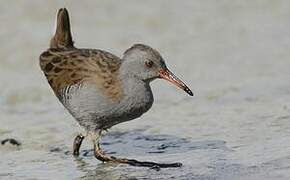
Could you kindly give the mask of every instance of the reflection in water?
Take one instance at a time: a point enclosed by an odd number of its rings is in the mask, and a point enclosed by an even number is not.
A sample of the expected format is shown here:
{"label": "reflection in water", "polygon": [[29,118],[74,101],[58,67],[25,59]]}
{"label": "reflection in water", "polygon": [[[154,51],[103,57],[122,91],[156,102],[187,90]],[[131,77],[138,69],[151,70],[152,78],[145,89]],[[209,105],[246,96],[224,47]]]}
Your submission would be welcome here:
{"label": "reflection in water", "polygon": [[103,180],[132,179],[138,179],[133,176],[129,175],[129,172],[125,172],[127,171],[122,168],[123,167],[119,168],[118,166],[122,166],[112,163],[100,163],[93,166],[85,160],[81,158],[76,158],[74,162],[76,163],[77,170],[84,173],[83,174],[83,175],[78,178],[81,179],[88,180],[86,179],[94,180],[94,179],[98,180],[102,179]]}
{"label": "reflection in water", "polygon": [[[114,154],[126,157],[135,156],[142,160],[146,160],[146,158],[163,161],[184,161],[186,157],[195,160],[189,156],[195,152],[193,151],[212,151],[216,150],[226,152],[231,152],[231,150],[226,147],[226,142],[218,140],[214,141],[213,140],[199,141],[194,142],[187,139],[169,135],[158,135],[146,134],[144,129],[137,129],[126,132],[113,131],[104,136],[102,143],[108,154]],[[79,158],[74,158],[74,162],[76,165],[76,169],[81,172],[79,179],[145,179],[149,178],[150,179],[160,177],[160,173],[164,177],[170,177],[174,170],[177,177],[190,178],[197,178],[202,179],[207,177],[203,176],[195,175],[189,170],[193,167],[186,165],[180,168],[173,168],[163,169],[159,172],[150,168],[140,167],[133,167],[125,164],[103,163],[94,158],[92,149],[87,150],[85,149],[81,151]],[[68,158],[72,157],[71,151],[63,150],[58,147],[51,148],[51,152],[59,154]]]}

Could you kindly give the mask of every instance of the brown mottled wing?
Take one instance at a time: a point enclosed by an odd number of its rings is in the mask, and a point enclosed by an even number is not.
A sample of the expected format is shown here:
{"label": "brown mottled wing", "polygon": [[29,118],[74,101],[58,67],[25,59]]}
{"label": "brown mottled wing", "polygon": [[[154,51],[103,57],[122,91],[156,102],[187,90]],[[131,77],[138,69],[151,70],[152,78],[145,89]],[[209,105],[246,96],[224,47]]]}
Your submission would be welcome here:
{"label": "brown mottled wing", "polygon": [[72,85],[79,84],[85,81],[89,81],[96,84],[96,87],[102,89],[105,95],[106,95],[113,100],[118,100],[121,96],[122,91],[120,91],[121,87],[120,79],[119,81],[118,76],[118,70],[121,64],[121,59],[107,52],[99,50],[89,49],[73,49],[66,50],[50,49],[44,52],[40,55],[40,66],[46,77],[50,85],[54,91],[56,95],[60,98],[61,94],[60,93],[62,89]]}

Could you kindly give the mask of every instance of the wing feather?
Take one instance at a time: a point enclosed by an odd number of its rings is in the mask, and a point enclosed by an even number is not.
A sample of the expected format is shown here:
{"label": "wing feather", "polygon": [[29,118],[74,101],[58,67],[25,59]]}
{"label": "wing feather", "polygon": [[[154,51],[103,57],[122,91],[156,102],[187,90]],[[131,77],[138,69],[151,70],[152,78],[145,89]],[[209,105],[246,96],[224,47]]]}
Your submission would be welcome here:
{"label": "wing feather", "polygon": [[103,93],[108,97],[113,100],[119,100],[122,95],[122,89],[120,80],[118,77],[118,71],[121,65],[121,59],[114,55],[110,53],[104,51],[92,49],[77,49],[73,48],[73,49],[62,50],[58,49],[50,49],[44,52],[40,56],[40,66],[46,77],[50,85],[54,91],[57,96],[61,99],[61,90],[69,86],[85,82],[96,83],[96,88],[100,88]]}

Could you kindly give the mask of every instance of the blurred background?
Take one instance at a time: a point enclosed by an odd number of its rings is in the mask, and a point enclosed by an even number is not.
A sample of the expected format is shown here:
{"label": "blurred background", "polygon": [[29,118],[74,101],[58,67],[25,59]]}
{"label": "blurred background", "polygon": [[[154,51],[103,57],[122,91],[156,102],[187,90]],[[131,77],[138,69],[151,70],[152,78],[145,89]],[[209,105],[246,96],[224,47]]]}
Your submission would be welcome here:
{"label": "blurred background", "polygon": [[[0,146],[0,179],[223,179],[248,179],[290,179],[290,172],[290,47],[290,0],[251,0],[246,1],[230,0],[211,1],[203,0],[181,1],[177,0],[123,1],[104,0],[100,1],[46,1],[42,0],[8,1],[1,0],[0,17],[0,139],[13,138],[21,142],[21,146],[5,144]],[[73,137],[81,130],[75,121],[56,99],[39,67],[39,54],[48,48],[54,29],[57,10],[65,6],[70,12],[72,31],[76,47],[103,49],[121,57],[123,52],[135,43],[147,44],[159,50],[171,70],[191,87],[195,94],[193,98],[164,81],[159,80],[152,83],[155,99],[155,103],[150,111],[138,119],[115,126],[104,139],[104,147],[108,153],[145,160],[158,160],[162,162],[182,162],[184,167],[176,169],[163,169],[157,172],[151,169],[103,164],[93,158],[90,141],[85,141],[80,158],[72,158],[71,151]]]}

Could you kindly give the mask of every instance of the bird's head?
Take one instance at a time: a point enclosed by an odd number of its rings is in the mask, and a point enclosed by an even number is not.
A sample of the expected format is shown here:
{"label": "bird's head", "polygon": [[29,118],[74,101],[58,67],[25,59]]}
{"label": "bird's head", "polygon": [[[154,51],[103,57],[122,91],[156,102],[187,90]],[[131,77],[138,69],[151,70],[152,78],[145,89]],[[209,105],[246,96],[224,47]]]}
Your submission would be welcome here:
{"label": "bird's head", "polygon": [[178,78],[170,71],[169,70],[166,65],[165,62],[159,52],[152,48],[146,45],[140,44],[135,44],[130,48],[125,51],[123,58],[123,65],[127,67],[126,68],[127,73],[143,81],[148,82],[149,82],[155,79],[160,78],[164,79],[172,83],[182,89],[190,95],[193,96],[193,94],[191,90]]}

